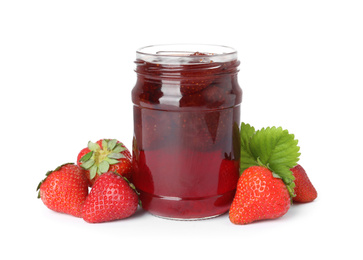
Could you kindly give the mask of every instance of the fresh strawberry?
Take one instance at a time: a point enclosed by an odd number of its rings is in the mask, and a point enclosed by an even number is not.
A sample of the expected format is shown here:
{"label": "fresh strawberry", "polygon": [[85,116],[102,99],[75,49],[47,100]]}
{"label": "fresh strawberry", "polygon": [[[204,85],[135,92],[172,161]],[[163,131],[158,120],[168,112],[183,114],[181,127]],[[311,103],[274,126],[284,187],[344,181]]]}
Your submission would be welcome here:
{"label": "fresh strawberry", "polygon": [[103,173],[110,171],[115,172],[129,179],[133,178],[132,177],[132,165],[131,154],[129,150],[120,142],[115,139],[101,139],[95,143],[89,142],[88,147],[81,150],[77,157],[77,164],[85,169],[86,169],[88,180],[89,178],[89,186],[92,186],[97,178]]}
{"label": "fresh strawberry", "polygon": [[83,207],[82,214],[84,220],[90,223],[98,223],[120,219],[126,218],[132,215],[136,212],[138,205],[138,196],[136,192],[124,178],[117,174],[112,172],[107,172],[98,177],[92,188],[90,193],[85,202]]}
{"label": "fresh strawberry", "polygon": [[60,166],[53,171],[49,171],[46,175],[47,176],[44,180],[40,182],[37,188],[37,192],[39,190],[38,196],[48,208],[55,211],[72,215],[77,217],[81,217],[81,209],[85,201],[88,194],[88,179],[87,181],[85,170],[78,166],[71,163]]}
{"label": "fresh strawberry", "polygon": [[298,164],[294,167],[291,170],[295,178],[295,187],[294,189],[296,196],[292,198],[294,202],[310,202],[316,199],[317,197],[317,192],[307,175],[306,172],[302,166]]}
{"label": "fresh strawberry", "polygon": [[274,177],[271,171],[265,167],[261,166],[252,166],[244,171],[238,181],[236,194],[230,209],[229,216],[232,223],[237,224],[247,224],[258,220],[279,218],[285,214],[290,207],[291,200],[286,186],[282,180]]}
{"label": "fresh strawberry", "polygon": [[237,224],[246,224],[254,221],[266,219],[274,219],[282,216],[289,210],[294,192],[294,176],[290,169],[296,165],[300,155],[299,150],[298,142],[293,135],[279,127],[273,127],[263,128],[257,131],[249,125],[241,123],[240,142],[241,146],[240,157],[240,169],[241,175],[238,181],[236,194],[230,209],[229,216],[232,223]]}

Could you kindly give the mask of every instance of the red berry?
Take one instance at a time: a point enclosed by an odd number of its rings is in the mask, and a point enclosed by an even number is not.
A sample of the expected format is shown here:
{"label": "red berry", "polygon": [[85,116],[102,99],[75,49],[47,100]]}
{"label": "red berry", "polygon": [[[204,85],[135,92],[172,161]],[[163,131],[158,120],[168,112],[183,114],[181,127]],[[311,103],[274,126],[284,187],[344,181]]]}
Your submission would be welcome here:
{"label": "red berry", "polygon": [[238,181],[236,194],[230,209],[229,214],[230,221],[235,224],[247,224],[259,220],[279,218],[285,214],[290,207],[291,202],[289,193],[286,186],[280,178],[275,178],[270,170],[262,166],[253,166],[248,168],[243,172]]}
{"label": "red berry", "polygon": [[124,178],[117,174],[110,172],[108,172],[103,174],[97,179],[92,188],[91,191],[84,204],[82,214],[84,220],[90,223],[98,223],[121,219],[126,218],[132,215],[136,212],[138,205],[138,197],[135,191]]}
{"label": "red berry", "polygon": [[317,197],[317,192],[307,175],[304,169],[301,165],[297,164],[294,168],[291,169],[295,178],[294,183],[295,181],[295,186],[294,191],[296,195],[293,199],[294,202],[310,202],[316,199]]}
{"label": "red berry", "polygon": [[37,189],[39,192],[38,196],[48,208],[55,211],[72,215],[77,217],[81,217],[81,209],[85,201],[88,194],[88,181],[85,174],[85,170],[78,166],[73,164],[63,164],[53,171],[49,171],[46,178],[39,184]]}

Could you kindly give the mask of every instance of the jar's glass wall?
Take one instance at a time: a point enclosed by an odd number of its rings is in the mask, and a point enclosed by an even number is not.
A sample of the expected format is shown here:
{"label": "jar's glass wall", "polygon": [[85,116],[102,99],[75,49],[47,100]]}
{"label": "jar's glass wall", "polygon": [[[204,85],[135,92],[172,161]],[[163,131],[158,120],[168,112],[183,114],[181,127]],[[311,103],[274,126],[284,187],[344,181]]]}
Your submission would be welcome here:
{"label": "jar's glass wall", "polygon": [[239,174],[239,139],[238,128],[240,121],[240,105],[242,98],[242,92],[238,84],[237,75],[239,62],[236,53],[233,49],[222,46],[186,46],[165,45],[142,48],[137,53],[136,65],[137,81],[131,95],[134,105],[134,133],[133,156],[134,172],[133,181],[140,194],[143,208],[158,216],[181,219],[195,219],[206,218],[225,213],[230,208]]}

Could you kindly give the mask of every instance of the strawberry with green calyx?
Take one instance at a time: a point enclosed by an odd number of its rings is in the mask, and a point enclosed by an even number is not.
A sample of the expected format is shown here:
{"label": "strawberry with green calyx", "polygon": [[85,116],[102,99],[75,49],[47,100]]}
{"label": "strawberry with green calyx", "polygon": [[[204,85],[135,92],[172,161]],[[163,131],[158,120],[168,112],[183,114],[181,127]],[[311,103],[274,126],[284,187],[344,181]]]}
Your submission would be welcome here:
{"label": "strawberry with green calyx", "polygon": [[244,171],[238,181],[236,194],[233,200],[229,213],[230,221],[235,224],[247,224],[255,221],[278,218],[282,216],[289,210],[291,203],[289,193],[285,185],[281,179],[275,178],[270,170],[263,166],[251,166]]}
{"label": "strawberry with green calyx", "polygon": [[290,169],[296,165],[300,155],[299,150],[298,141],[285,129],[273,127],[263,128],[257,131],[251,125],[242,123],[240,135],[241,141],[240,164],[240,176],[238,181],[236,193],[229,212],[229,216],[232,223],[237,224],[247,224],[257,220],[278,218],[284,215],[288,210],[294,196],[294,177]]}
{"label": "strawberry with green calyx", "polygon": [[139,202],[138,195],[133,185],[125,178],[113,172],[105,172],[95,182],[83,206],[82,212],[82,216],[85,221],[91,223],[99,223],[122,219],[126,218],[132,215],[136,212]]}
{"label": "strawberry with green calyx", "polygon": [[90,184],[88,185],[92,186],[97,178],[102,174],[106,172],[111,171],[115,172],[131,180],[132,174],[132,165],[131,154],[129,150],[124,146],[124,144],[115,139],[102,139],[94,143],[89,141],[87,148],[82,149],[77,158],[77,164],[86,170],[89,180]]}
{"label": "strawberry with green calyx", "polygon": [[45,179],[40,182],[37,188],[38,196],[48,208],[55,211],[72,215],[77,217],[81,217],[81,210],[88,194],[88,180],[84,169],[72,163],[68,163],[60,166],[52,171],[48,171]]}
{"label": "strawberry with green calyx", "polygon": [[240,174],[242,174],[244,170],[252,166],[264,166],[271,170],[275,178],[281,178],[287,187],[288,190],[291,197],[294,197],[294,177],[290,169],[297,165],[300,156],[298,143],[293,134],[291,134],[286,130],[284,130],[280,127],[269,127],[256,131],[253,127],[248,124],[242,123],[240,132],[241,138]]}

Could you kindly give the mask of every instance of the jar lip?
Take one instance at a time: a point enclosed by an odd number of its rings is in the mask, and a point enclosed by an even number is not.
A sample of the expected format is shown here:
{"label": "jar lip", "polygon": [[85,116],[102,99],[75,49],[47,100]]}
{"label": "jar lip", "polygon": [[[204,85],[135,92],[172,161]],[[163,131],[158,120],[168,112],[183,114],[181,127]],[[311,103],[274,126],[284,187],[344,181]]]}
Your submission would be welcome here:
{"label": "jar lip", "polygon": [[165,44],[151,45],[139,48],[136,52],[136,58],[147,62],[163,64],[176,64],[180,65],[185,64],[199,64],[203,63],[224,62],[232,61],[237,59],[237,52],[234,48],[222,45],[204,44],[192,44],[186,43],[184,44]]}

